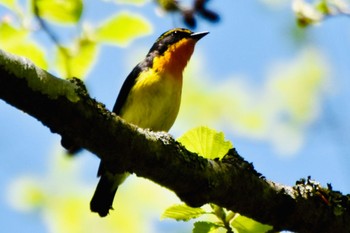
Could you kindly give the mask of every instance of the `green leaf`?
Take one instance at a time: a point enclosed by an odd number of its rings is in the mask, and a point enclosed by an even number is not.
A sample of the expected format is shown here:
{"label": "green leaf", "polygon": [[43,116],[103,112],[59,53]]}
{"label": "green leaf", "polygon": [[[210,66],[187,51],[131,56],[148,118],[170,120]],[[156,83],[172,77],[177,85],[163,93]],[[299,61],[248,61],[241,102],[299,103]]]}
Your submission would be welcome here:
{"label": "green leaf", "polygon": [[97,29],[96,33],[97,39],[101,42],[105,43],[109,43],[120,46],[126,46],[138,37],[144,36],[150,34],[152,30],[151,24],[145,19],[139,15],[123,12],[116,15],[109,19],[105,22]]}
{"label": "green leaf", "polygon": [[321,13],[325,15],[329,15],[331,13],[331,9],[329,8],[328,1],[326,0],[322,0],[318,2],[317,2],[315,6],[316,9]]}
{"label": "green leaf", "polygon": [[0,3],[0,5],[2,5],[12,10],[14,10],[16,5],[16,0],[1,0]]}
{"label": "green leaf", "polygon": [[115,0],[116,3],[121,4],[125,4],[136,5],[140,6],[145,4],[146,2],[146,0]]}
{"label": "green leaf", "polygon": [[36,2],[39,12],[40,17],[57,23],[74,23],[78,22],[82,14],[83,8],[83,1],[81,0],[71,0],[67,1],[57,0],[36,0]]}
{"label": "green leaf", "polygon": [[98,47],[95,41],[85,38],[80,38],[74,44],[73,48],[67,49],[69,48],[62,48],[58,49],[57,54],[57,59],[56,63],[59,71],[62,76],[68,78],[72,77],[76,77],[84,79],[93,66],[96,60],[98,52]]}
{"label": "green leaf", "polygon": [[22,41],[27,40],[29,33],[29,31],[23,28],[16,28],[6,21],[2,21],[1,23],[0,21],[0,34],[3,36],[0,36],[0,43],[1,47],[8,46],[15,46],[19,43],[24,42]]}
{"label": "green leaf", "polygon": [[36,43],[29,39],[29,31],[25,29],[21,28],[16,28],[4,21],[0,25],[0,40],[0,48],[5,50],[16,55],[23,56],[29,59],[38,66],[44,69],[48,68],[47,67],[47,63],[44,50]]}
{"label": "green leaf", "polygon": [[219,206],[215,204],[210,203],[210,205],[212,209],[213,210],[215,215],[216,215],[218,219],[222,220],[226,218],[226,212],[223,207]]}
{"label": "green leaf", "polygon": [[28,41],[17,45],[17,46],[6,49],[9,52],[25,57],[29,59],[36,65],[42,68],[43,69],[47,69],[48,65],[45,57],[45,53],[43,49],[40,46],[33,42],[29,41]]}
{"label": "green leaf", "polygon": [[157,4],[161,7],[162,10],[172,12],[170,11],[175,11],[179,9],[178,2],[179,1],[173,0],[156,0]]}
{"label": "green leaf", "polygon": [[166,209],[162,216],[162,218],[170,218],[174,219],[178,221],[189,221],[190,219],[197,218],[207,212],[201,208],[193,208],[188,206],[184,204],[176,204]]}
{"label": "green leaf", "polygon": [[188,150],[192,152],[197,153],[208,159],[221,158],[227,153],[229,149],[233,147],[232,143],[230,141],[226,141],[222,132],[218,132],[214,130],[207,127],[202,126],[190,130],[180,137],[178,141],[185,146]]}
{"label": "green leaf", "polygon": [[220,225],[210,222],[204,221],[194,222],[194,227],[192,232],[195,233],[209,233],[214,231],[220,227],[221,227]]}
{"label": "green leaf", "polygon": [[255,232],[264,233],[269,231],[273,229],[273,227],[271,226],[260,223],[254,220],[241,215],[239,215],[231,222],[231,226],[235,229],[240,233],[250,233]]}

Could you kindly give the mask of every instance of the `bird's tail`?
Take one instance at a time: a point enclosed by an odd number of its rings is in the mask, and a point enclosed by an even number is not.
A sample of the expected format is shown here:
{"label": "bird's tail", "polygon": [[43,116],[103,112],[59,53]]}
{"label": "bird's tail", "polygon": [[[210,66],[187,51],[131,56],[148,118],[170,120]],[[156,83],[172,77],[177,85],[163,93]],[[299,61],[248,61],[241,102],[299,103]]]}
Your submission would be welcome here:
{"label": "bird's tail", "polygon": [[105,172],[101,174],[101,177],[97,186],[94,194],[90,203],[90,208],[92,212],[94,212],[98,213],[101,217],[105,217],[109,212],[110,209],[114,209],[112,207],[114,197],[118,188],[120,184],[124,181],[128,174],[126,173],[120,174],[116,174],[114,175],[110,173],[105,171]]}

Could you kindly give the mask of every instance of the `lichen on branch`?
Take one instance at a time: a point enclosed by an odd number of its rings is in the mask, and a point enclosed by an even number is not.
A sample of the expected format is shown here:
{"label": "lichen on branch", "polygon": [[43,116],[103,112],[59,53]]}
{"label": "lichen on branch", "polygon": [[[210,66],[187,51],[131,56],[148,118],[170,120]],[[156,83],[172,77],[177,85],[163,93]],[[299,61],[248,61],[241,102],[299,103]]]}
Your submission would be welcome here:
{"label": "lichen on branch", "polygon": [[40,121],[53,132],[73,139],[75,143],[89,150],[108,163],[110,170],[116,172],[127,171],[152,180],[159,184],[172,190],[187,204],[191,206],[200,206],[206,203],[212,203],[254,219],[265,224],[274,226],[274,230],[288,230],[300,232],[349,232],[350,218],[350,197],[334,191],[330,187],[324,188],[308,179],[303,182],[299,181],[296,186],[292,187],[277,184],[267,180],[255,170],[252,164],[245,161],[233,148],[221,159],[206,159],[188,150],[168,134],[163,132],[153,132],[139,128],[125,122],[119,117],[107,110],[104,105],[91,98],[86,91],[84,85],[76,79],[66,80],[57,78],[45,71],[35,66],[28,60],[0,51],[0,98],[9,104],[23,111]]}

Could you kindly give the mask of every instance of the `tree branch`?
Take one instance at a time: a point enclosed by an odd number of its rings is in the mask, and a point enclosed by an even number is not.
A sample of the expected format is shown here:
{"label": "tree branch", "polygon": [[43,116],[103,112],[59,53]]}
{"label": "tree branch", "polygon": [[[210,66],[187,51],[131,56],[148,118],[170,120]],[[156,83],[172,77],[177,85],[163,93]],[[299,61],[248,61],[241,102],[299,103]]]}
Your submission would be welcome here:
{"label": "tree branch", "polygon": [[191,206],[200,206],[207,203],[213,203],[252,218],[266,224],[274,226],[275,230],[288,230],[300,232],[350,232],[350,196],[333,191],[330,187],[324,188],[309,179],[299,181],[295,187],[283,186],[267,180],[254,170],[253,166],[242,159],[235,150],[231,149],[227,155],[221,160],[209,160],[188,151],[168,134],[163,132],[151,132],[126,123],[119,117],[105,109],[104,105],[90,98],[83,84],[78,79],[65,80],[57,78],[33,65],[29,60],[9,54],[0,50],[0,98],[17,108],[22,110],[40,121],[54,133],[58,133],[63,137],[73,138],[74,142],[92,152],[109,164],[109,170],[117,172],[127,171],[149,179],[172,190],[185,202]]}

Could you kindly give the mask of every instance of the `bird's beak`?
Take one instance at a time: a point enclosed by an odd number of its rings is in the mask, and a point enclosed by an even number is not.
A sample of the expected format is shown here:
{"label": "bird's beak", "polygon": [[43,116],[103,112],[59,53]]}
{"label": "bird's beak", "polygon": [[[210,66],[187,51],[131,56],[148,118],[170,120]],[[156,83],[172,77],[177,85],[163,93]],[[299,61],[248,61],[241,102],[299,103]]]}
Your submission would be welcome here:
{"label": "bird's beak", "polygon": [[201,39],[203,37],[209,33],[208,31],[206,31],[202,32],[192,33],[190,37],[195,40],[197,41]]}

